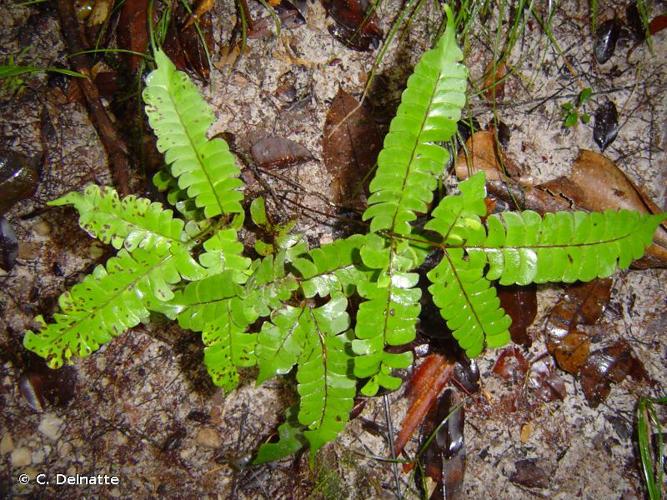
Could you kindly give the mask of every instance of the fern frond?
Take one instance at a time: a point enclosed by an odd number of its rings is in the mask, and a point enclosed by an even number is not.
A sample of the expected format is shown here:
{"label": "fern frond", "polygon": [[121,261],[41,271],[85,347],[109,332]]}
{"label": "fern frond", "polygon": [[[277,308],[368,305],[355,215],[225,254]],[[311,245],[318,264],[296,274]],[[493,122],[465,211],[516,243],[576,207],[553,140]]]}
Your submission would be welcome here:
{"label": "fern frond", "polygon": [[45,358],[51,367],[58,367],[71,360],[72,356],[85,357],[113,338],[147,318],[152,304],[173,298],[172,287],[183,278],[199,278],[203,271],[183,248],[171,248],[165,244],[152,246],[150,252],[138,247],[131,254],[124,249],[106,263],[106,267],[98,266],[93,273],[60,297],[59,304],[62,312],[54,315],[56,322],[46,325],[41,317],[37,318],[44,326],[38,334],[27,330],[24,340],[25,347]]}
{"label": "fern frond", "polygon": [[157,147],[159,151],[165,153],[165,161],[170,167],[172,175],[177,178],[179,187],[186,190],[189,197],[195,200],[197,206],[203,208],[205,216],[209,218],[222,214],[238,213],[242,212],[241,201],[243,196],[239,189],[243,184],[238,177],[239,171],[226,143],[220,138],[208,140],[206,134],[214,119],[213,113],[206,104],[194,85],[184,73],[177,71],[174,65],[162,51],[155,51],[156,68],[148,77],[143,95],[150,124],[158,138]]}
{"label": "fern frond", "polygon": [[72,192],[47,204],[54,206],[72,205],[79,213],[79,225],[92,236],[119,249],[124,246],[129,252],[139,247],[148,249],[160,243],[178,243],[187,239],[183,232],[184,224],[182,220],[174,218],[171,210],[166,209],[159,203],[131,195],[120,199],[114,188],[89,185],[81,192]]}
{"label": "fern frond", "polygon": [[278,427],[279,438],[278,442],[272,443],[266,443],[261,446],[253,463],[260,464],[281,459],[298,451],[307,444],[303,434],[304,428],[298,421],[298,406],[293,406],[287,411],[285,422]]}
{"label": "fern frond", "polygon": [[257,340],[257,334],[245,333],[249,324],[243,311],[243,306],[238,296],[226,301],[222,304],[222,314],[214,321],[207,324],[202,333],[202,337],[205,347],[204,361],[208,371],[215,385],[222,386],[228,393],[238,386],[239,376],[236,367],[250,367],[256,364],[255,347]]}
{"label": "fern frond", "polygon": [[469,357],[474,357],[480,354],[484,346],[484,340],[489,347],[502,346],[510,340],[509,328],[511,319],[501,307],[495,289],[484,275],[486,260],[483,254],[474,254],[465,259],[463,249],[447,249],[439,264],[426,275],[433,284],[429,288],[435,303],[460,346],[464,349]]}
{"label": "fern frond", "polygon": [[346,348],[349,342],[344,333],[349,324],[349,318],[346,312],[347,300],[342,297],[336,297],[322,307],[307,310],[303,320],[310,324],[312,334],[306,337],[297,372],[298,392],[301,397],[298,417],[299,423],[308,428],[303,433],[309,443],[311,458],[322,445],[332,440],[342,431],[349,417],[356,391],[356,382],[349,372],[352,365],[352,358]]}
{"label": "fern frond", "polygon": [[437,176],[442,173],[449,156],[446,150],[436,143],[449,140],[455,132],[465,101],[467,70],[460,62],[464,56],[456,44],[454,18],[449,8],[445,6],[448,19],[446,30],[435,47],[424,54],[409,79],[396,115],[385,138],[383,150],[379,154],[377,172],[369,187],[371,194],[368,200],[369,206],[363,215],[363,220],[371,220],[371,231],[387,230],[400,235],[410,235],[410,222],[416,219],[416,213],[426,213],[437,182]]}
{"label": "fern frond", "polygon": [[361,235],[354,235],[345,239],[337,240],[333,242],[311,250],[293,258],[291,264],[302,280],[301,287],[306,298],[311,298],[317,295],[324,297],[339,293],[349,296],[355,292],[357,283],[369,280],[372,271],[364,267],[361,261],[360,250],[365,243],[365,237]]}
{"label": "fern frond", "polygon": [[203,209],[197,207],[195,200],[190,198],[185,189],[181,189],[178,185],[178,179],[172,176],[170,172],[166,169],[162,169],[155,174],[152,179],[154,186],[161,192],[166,192],[166,198],[169,204],[173,206],[186,220],[193,220],[198,221],[205,219]]}
{"label": "fern frond", "polygon": [[199,256],[199,260],[202,266],[206,268],[210,274],[218,274],[227,271],[233,271],[232,278],[235,283],[244,283],[248,278],[251,259],[243,256],[243,245],[238,239],[237,229],[230,227],[218,231],[210,238],[204,242],[203,246],[205,251]]}
{"label": "fern frond", "polygon": [[416,334],[416,324],[420,309],[421,290],[416,287],[419,275],[407,271],[415,268],[417,263],[414,252],[406,242],[390,242],[388,247],[385,240],[376,235],[367,235],[367,243],[362,249],[361,254],[364,264],[370,268],[381,269],[375,281],[364,281],[357,284],[357,289],[360,296],[366,300],[359,305],[355,330],[356,339],[352,343],[352,348],[356,356],[354,360],[354,374],[359,378],[371,378],[362,389],[362,393],[369,396],[376,394],[380,387],[395,389],[400,386],[401,380],[391,375],[392,368],[406,368],[413,360],[410,352],[398,354],[386,352],[384,347],[402,345],[412,341]]}
{"label": "fern frond", "polygon": [[627,269],[632,261],[641,257],[646,247],[651,244],[655,230],[665,218],[665,214],[648,215],[626,210],[608,211],[602,212],[568,212],[548,213],[543,218],[537,213],[530,211],[495,214],[487,218],[488,234],[481,244],[466,244],[466,249],[469,254],[480,252],[485,254],[489,264],[487,279],[498,280],[502,285],[515,284],[524,285],[530,283],[589,281],[593,279],[611,276],[617,268]]}
{"label": "fern frond", "polygon": [[259,372],[257,379],[258,385],[278,374],[286,374],[296,365],[302,352],[304,343],[309,335],[313,335],[311,318],[307,311],[307,306],[304,302],[300,307],[286,306],[275,313],[270,321],[264,323],[258,337],[256,352],[258,360]]}

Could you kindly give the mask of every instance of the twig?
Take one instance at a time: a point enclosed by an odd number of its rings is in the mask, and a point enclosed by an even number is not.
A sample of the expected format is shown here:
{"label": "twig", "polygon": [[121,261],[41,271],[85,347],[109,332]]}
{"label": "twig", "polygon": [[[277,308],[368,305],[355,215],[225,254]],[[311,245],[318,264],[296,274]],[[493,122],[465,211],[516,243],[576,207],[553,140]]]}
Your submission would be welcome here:
{"label": "twig", "polygon": [[87,49],[84,43],[72,2],[68,0],[57,0],[57,7],[63,38],[69,52],[75,55],[70,58],[71,63],[75,70],[85,75],[86,79],[76,79],[86,100],[92,121],[96,129],[108,155],[113,183],[120,195],[130,195],[129,182],[129,161],[127,148],[117,131],[108,113],[100,100],[99,92],[92,80],[90,69],[92,65],[87,54],[80,53]]}

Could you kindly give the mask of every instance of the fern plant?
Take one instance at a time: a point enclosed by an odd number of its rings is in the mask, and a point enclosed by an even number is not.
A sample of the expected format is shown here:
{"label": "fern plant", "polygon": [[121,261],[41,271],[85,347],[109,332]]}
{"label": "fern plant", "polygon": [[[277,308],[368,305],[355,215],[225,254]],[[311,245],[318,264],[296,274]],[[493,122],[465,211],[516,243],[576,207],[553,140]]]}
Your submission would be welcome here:
{"label": "fern plant", "polygon": [[[456,339],[471,358],[487,347],[497,347],[509,342],[510,317],[502,310],[492,282],[519,284],[574,281],[609,276],[642,255],[663,215],[644,215],[627,211],[597,213],[565,212],[542,216],[530,211],[486,215],[484,173],[479,173],[459,185],[459,194],[448,195],[432,208],[433,194],[449,155],[440,144],[453,136],[465,99],[467,73],[456,41],[452,15],[447,7],[448,27],[433,49],[424,54],[409,81],[379,157],[364,218],[371,230],[310,250],[301,236],[282,232],[273,245],[263,245],[259,260],[246,257],[238,235],[244,219],[239,171],[224,140],[206,138],[214,116],[185,74],[178,72],[162,51],[155,51],[156,68],[148,79],[144,96],[146,111],[169,168],[154,179],[184,218],[179,218],[160,204],[131,195],[121,200],[112,188],[93,186],[51,202],[54,206],[71,205],[79,211],[81,226],[93,236],[118,248],[118,254],[61,297],[54,322],[25,333],[24,346],[45,358],[53,369],[85,356],[157,312],[177,321],[182,328],[200,332],[205,346],[204,362],[215,384],[231,392],[239,383],[239,369],[257,366],[257,383],[295,371],[299,403],[288,411],[277,442],[262,445],[255,459],[258,463],[277,459],[308,446],[312,455],[345,427],[360,382],[360,393],[371,397],[381,388],[396,390],[402,382],[393,371],[411,365],[412,354],[391,349],[414,340],[420,309],[417,269],[434,248],[441,259],[428,273],[429,291]],[[253,202],[250,211],[257,225],[267,224],[262,202]],[[424,227],[415,224],[418,215],[431,213]],[[358,308],[350,306],[353,295]]]}

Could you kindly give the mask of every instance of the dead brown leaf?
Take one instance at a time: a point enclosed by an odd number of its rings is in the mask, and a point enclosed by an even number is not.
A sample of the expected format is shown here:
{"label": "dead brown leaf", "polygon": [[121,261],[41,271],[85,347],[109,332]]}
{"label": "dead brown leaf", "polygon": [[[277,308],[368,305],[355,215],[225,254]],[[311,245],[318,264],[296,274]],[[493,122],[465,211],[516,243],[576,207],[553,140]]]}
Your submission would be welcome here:
{"label": "dead brown leaf", "polygon": [[593,352],[581,370],[581,384],[583,392],[590,406],[594,408],[606,399],[610,391],[612,383],[619,383],[629,376],[638,381],[650,381],[642,363],[636,356],[628,343],[623,339],[610,346]]}
{"label": "dead brown leaf", "polygon": [[491,103],[495,102],[498,100],[502,100],[504,96],[505,80],[507,74],[507,70],[505,62],[501,62],[491,61],[485,71],[483,84],[483,88],[486,89],[484,93],[485,99]]}
{"label": "dead brown leaf", "polygon": [[251,148],[251,152],[253,159],[258,166],[265,169],[278,168],[283,168],[307,161],[313,158],[312,154],[302,145],[286,138],[270,135],[261,138],[254,143]]}
{"label": "dead brown leaf", "polygon": [[446,360],[441,354],[430,354],[425,358],[423,363],[416,369],[411,378],[409,392],[410,406],[402,424],[395,443],[396,454],[400,454],[414,432],[422,423],[426,415],[444,388],[450,382],[453,372],[454,364]]}
{"label": "dead brown leaf", "polygon": [[332,102],[326,118],[322,145],[324,164],[331,176],[334,201],[352,208],[365,208],[365,182],[375,163],[382,144],[380,135],[374,120],[369,111],[348,93],[341,89]]}
{"label": "dead brown leaf", "polygon": [[530,347],[532,340],[526,329],[532,324],[537,311],[536,286],[498,286],[497,289],[501,305],[511,318],[512,322],[510,329],[511,338],[514,343]]}
{"label": "dead brown leaf", "polygon": [[493,130],[485,130],[476,132],[467,140],[465,146],[458,155],[455,164],[455,170],[456,174],[459,179],[464,179],[480,170],[485,172],[487,180],[493,181],[504,180],[507,176],[512,177],[520,175],[520,169],[502,150],[498,145]]}
{"label": "dead brown leaf", "polygon": [[569,286],[564,294],[552,310],[545,325],[545,331],[547,338],[547,347],[550,353],[554,356],[559,367],[575,376],[586,362],[590,351],[590,339],[586,334],[578,330],[577,326],[582,324],[591,325],[596,323],[610,297],[612,281],[611,279],[593,280],[589,283],[577,284]]}

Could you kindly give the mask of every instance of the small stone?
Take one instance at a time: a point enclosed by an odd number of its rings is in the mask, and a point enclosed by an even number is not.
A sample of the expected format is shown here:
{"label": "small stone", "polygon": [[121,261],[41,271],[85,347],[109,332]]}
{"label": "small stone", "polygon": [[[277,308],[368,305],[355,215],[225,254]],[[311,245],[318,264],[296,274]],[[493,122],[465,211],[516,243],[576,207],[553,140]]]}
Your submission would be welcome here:
{"label": "small stone", "polygon": [[21,447],[13,450],[11,454],[11,465],[14,467],[24,467],[30,465],[32,458],[31,453],[29,449],[25,447]]}
{"label": "small stone", "polygon": [[40,449],[33,452],[32,455],[31,460],[32,464],[40,464],[44,462],[46,455],[45,456],[45,451]]}
{"label": "small stone", "polygon": [[211,448],[218,448],[221,444],[221,440],[219,434],[215,430],[211,428],[206,427],[199,430],[196,438],[196,442],[201,446]]}
{"label": "small stone", "polygon": [[59,438],[62,433],[63,429],[63,421],[55,415],[51,413],[47,413],[43,416],[38,428],[39,432],[48,438],[55,441]]}
{"label": "small stone", "polygon": [[3,435],[2,439],[0,441],[0,455],[4,455],[14,450],[14,445],[12,435],[8,433]]}
{"label": "small stone", "polygon": [[44,221],[40,221],[35,224],[34,229],[35,233],[40,236],[44,237],[49,235],[51,231],[51,227],[48,223]]}

